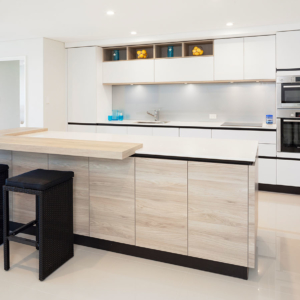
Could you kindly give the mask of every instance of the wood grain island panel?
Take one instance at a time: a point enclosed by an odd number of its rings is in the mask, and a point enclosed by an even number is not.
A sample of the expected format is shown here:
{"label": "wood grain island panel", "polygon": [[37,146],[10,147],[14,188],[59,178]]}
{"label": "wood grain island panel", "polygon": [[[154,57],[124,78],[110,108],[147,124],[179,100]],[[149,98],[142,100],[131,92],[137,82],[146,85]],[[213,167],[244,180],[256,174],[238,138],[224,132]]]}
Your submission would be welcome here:
{"label": "wood grain island panel", "polygon": [[89,160],[90,201],[90,236],[107,240],[135,245],[135,208],[134,185],[134,158],[128,158],[121,161],[117,160],[111,160],[91,158]]}
{"label": "wood grain island panel", "polygon": [[188,255],[205,259],[243,266],[248,266],[248,166],[243,165],[239,165],[199,162],[188,162],[188,250]]}
{"label": "wood grain island panel", "polygon": [[175,253],[187,255],[187,161],[156,159],[136,158],[136,245],[143,247]]}

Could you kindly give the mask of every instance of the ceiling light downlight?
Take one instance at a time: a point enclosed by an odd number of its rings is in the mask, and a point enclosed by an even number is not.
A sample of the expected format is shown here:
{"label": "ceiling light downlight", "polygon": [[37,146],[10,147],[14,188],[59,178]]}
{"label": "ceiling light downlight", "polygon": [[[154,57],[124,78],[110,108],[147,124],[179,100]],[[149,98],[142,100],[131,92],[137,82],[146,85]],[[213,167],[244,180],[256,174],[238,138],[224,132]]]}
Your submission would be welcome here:
{"label": "ceiling light downlight", "polygon": [[107,11],[107,15],[114,15],[114,11]]}
{"label": "ceiling light downlight", "polygon": [[132,35],[136,35],[138,33],[136,31],[132,31],[131,33]]}
{"label": "ceiling light downlight", "polygon": [[228,26],[233,26],[233,23],[231,22],[229,22],[225,25]]}

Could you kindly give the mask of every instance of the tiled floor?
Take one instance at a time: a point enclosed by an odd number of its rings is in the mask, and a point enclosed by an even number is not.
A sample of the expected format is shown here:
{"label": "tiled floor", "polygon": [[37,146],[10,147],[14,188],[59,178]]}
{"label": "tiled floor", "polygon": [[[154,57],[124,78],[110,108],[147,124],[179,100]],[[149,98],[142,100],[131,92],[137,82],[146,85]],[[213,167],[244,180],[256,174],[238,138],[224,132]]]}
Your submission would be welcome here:
{"label": "tiled floor", "polygon": [[216,300],[226,299],[231,300],[265,300],[269,299],[282,300],[291,300],[300,299],[300,196],[259,192],[259,223],[257,268],[250,271],[248,281],[142,259],[79,246],[75,246],[75,257],[43,282],[38,282],[38,252],[31,247],[19,244],[11,243],[11,270],[7,272],[3,271],[3,247],[0,247],[0,299],[34,299],[70,299],[75,300],[106,299],[157,300],[180,299],[189,300],[193,299]]}

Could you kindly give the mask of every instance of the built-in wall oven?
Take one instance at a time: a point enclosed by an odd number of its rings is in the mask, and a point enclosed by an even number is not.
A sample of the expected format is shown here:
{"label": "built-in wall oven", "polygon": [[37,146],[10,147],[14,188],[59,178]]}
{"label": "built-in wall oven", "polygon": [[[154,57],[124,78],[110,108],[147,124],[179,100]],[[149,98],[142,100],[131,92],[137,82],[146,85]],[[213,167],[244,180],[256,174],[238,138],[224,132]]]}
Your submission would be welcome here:
{"label": "built-in wall oven", "polygon": [[276,82],[277,104],[277,108],[300,108],[300,75],[290,75],[288,76],[277,76]]}
{"label": "built-in wall oven", "polygon": [[277,112],[277,151],[282,152],[300,153],[300,107],[299,110],[291,109],[278,109]]}

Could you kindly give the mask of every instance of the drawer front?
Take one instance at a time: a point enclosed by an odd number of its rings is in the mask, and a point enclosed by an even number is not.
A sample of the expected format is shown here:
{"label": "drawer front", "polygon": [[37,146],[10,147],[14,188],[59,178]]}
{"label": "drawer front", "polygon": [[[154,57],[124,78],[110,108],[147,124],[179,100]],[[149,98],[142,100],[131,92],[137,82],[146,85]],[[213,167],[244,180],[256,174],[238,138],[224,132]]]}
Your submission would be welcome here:
{"label": "drawer front", "polygon": [[143,127],[133,126],[129,126],[127,132],[130,135],[141,135],[152,136],[153,134],[153,128],[151,127]]}
{"label": "drawer front", "polygon": [[228,139],[249,140],[255,140],[259,142],[257,143],[272,144],[276,144],[276,132],[274,131],[269,132],[265,131],[260,131],[240,130],[212,130],[212,138],[223,139]]}
{"label": "drawer front", "polygon": [[153,136],[162,136],[175,137],[179,137],[179,128],[158,128],[154,127],[153,130]]}
{"label": "drawer front", "polygon": [[277,177],[276,175],[277,163],[276,159],[260,159],[262,158],[258,159],[258,182],[264,184],[277,184]]}
{"label": "drawer front", "polygon": [[97,133],[103,133],[114,134],[127,135],[127,127],[125,126],[97,126]]}
{"label": "drawer front", "polygon": [[212,130],[210,129],[189,129],[181,128],[180,131],[180,137],[184,137],[199,138],[211,138],[212,132]]}
{"label": "drawer front", "polygon": [[258,154],[259,156],[263,156],[276,157],[277,154],[276,149],[276,144],[259,144],[258,150]]}
{"label": "drawer front", "polygon": [[277,184],[279,185],[294,186],[299,187],[300,185],[299,168],[300,170],[300,161],[278,159],[277,162]]}

